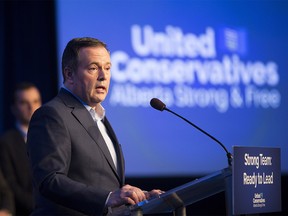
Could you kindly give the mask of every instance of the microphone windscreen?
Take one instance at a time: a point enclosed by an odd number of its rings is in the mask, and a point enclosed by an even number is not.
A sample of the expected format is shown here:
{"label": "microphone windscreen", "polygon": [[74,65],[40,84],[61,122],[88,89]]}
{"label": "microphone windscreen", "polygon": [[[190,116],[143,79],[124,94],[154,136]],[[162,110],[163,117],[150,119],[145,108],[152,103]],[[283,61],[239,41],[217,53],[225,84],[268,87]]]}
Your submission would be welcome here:
{"label": "microphone windscreen", "polygon": [[163,111],[166,107],[166,105],[160,100],[156,98],[152,98],[150,101],[150,105],[155,109],[160,110],[158,111]]}

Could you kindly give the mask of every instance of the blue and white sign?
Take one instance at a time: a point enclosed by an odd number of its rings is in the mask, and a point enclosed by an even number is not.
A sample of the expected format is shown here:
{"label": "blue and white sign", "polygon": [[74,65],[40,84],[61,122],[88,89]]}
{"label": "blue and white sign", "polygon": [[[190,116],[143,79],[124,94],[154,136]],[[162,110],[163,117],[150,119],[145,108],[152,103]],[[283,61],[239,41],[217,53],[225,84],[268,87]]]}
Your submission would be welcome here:
{"label": "blue and white sign", "polygon": [[281,171],[280,148],[249,147],[237,146],[233,148],[234,159],[233,162],[233,172],[232,176],[233,186],[233,212],[235,215],[260,213],[271,212],[277,212],[281,211]]}
{"label": "blue and white sign", "polygon": [[270,146],[273,142],[281,147],[283,173],[288,173],[288,150],[288,136],[286,125],[288,121],[288,60],[288,1],[268,1],[184,0],[57,0],[58,43],[59,53],[59,87],[62,83],[60,66],[62,52],[68,41],[73,38],[86,36],[98,38],[107,43],[111,53],[112,66],[111,71],[111,83],[108,95],[103,105],[122,146],[126,161],[127,176],[190,176],[210,174],[227,166],[226,154],[219,145],[183,121],[167,112],[159,112],[150,107],[149,102],[154,97],[161,99],[170,109],[185,117],[221,141],[232,152],[232,145],[244,145],[252,146],[258,143],[262,146]]}

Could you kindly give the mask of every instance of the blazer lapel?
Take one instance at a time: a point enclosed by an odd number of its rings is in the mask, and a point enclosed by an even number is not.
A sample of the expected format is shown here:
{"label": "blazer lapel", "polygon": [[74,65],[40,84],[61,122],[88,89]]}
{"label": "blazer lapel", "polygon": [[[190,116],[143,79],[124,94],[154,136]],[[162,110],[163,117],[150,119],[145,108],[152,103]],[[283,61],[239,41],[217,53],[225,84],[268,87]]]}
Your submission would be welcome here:
{"label": "blazer lapel", "polygon": [[107,130],[109,135],[113,142],[117,155],[118,163],[119,167],[118,169],[118,173],[123,183],[124,184],[125,175],[124,177],[125,169],[125,163],[122,148],[118,141],[117,137],[110,123],[107,118],[106,116],[103,120],[103,122]]}
{"label": "blazer lapel", "polygon": [[[85,129],[91,137],[96,143],[100,148],[109,164],[111,168],[117,177],[120,182],[122,183],[122,177],[119,177],[119,176],[110,153],[108,148],[105,142],[97,125],[92,118],[90,114],[83,104],[69,92],[66,90],[62,88],[59,93],[59,96],[64,102],[68,107],[72,108],[72,114]],[[64,97],[61,95],[65,94],[65,96]]]}

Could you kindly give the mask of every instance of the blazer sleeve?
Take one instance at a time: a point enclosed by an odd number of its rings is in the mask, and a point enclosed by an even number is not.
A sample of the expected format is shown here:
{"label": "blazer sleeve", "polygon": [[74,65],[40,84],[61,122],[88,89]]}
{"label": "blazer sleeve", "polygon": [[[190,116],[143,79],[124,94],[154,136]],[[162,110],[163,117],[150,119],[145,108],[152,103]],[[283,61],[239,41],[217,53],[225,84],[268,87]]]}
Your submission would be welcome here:
{"label": "blazer sleeve", "polygon": [[71,134],[67,127],[67,123],[58,112],[57,109],[50,106],[43,106],[35,112],[30,123],[27,141],[28,152],[30,163],[32,167],[33,183],[41,195],[50,200],[66,207],[91,215],[99,215],[103,213],[107,196],[111,192],[99,187],[93,187],[71,178],[68,175],[69,168],[71,160]]}

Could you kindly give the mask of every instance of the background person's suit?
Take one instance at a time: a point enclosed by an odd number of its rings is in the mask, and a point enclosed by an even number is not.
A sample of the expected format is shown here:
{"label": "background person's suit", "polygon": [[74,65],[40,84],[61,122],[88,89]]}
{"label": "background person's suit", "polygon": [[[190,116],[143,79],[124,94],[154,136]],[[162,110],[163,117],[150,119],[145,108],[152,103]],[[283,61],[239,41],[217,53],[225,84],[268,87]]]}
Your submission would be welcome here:
{"label": "background person's suit", "polygon": [[33,215],[82,215],[82,213],[92,215],[98,215],[103,213],[104,205],[109,192],[116,190],[123,186],[124,182],[124,161],[121,148],[115,135],[107,119],[104,119],[104,123],[114,144],[118,159],[118,172],[117,172],[109,151],[96,124],[93,120],[90,114],[81,102],[65,89],[61,89],[58,95],[51,101],[37,110],[34,114],[30,123],[27,141],[33,176],[33,183],[35,188],[36,208]]}
{"label": "background person's suit", "polygon": [[13,194],[6,181],[2,172],[1,167],[0,169],[0,211],[4,211],[2,210],[8,211],[13,215],[15,214],[15,210]]}
{"label": "background person's suit", "polygon": [[23,136],[19,130],[15,129],[11,129],[2,135],[0,141],[0,164],[4,175],[6,179],[8,184],[12,191],[14,196],[15,202],[16,215],[22,215],[20,216],[29,215],[31,212],[33,207],[32,186],[32,180],[29,163],[28,164],[27,149],[26,144]]}

